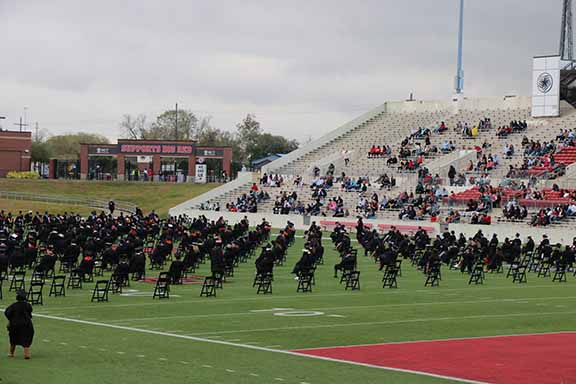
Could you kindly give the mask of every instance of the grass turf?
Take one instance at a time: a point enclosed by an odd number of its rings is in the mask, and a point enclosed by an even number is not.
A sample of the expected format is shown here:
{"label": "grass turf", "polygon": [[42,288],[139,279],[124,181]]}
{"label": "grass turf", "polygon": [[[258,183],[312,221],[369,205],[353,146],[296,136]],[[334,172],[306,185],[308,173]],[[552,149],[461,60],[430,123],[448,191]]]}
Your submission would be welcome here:
{"label": "grass turf", "polygon": [[[258,346],[280,351],[297,349],[404,341],[572,330],[573,305],[576,295],[572,279],[562,285],[529,273],[527,285],[514,285],[502,275],[488,274],[484,285],[469,286],[467,277],[443,267],[441,287],[425,288],[423,274],[405,262],[398,289],[381,289],[381,276],[372,260],[359,256],[362,289],[355,292],[346,291],[333,276],[333,266],[338,259],[330,243],[326,241],[325,265],[318,267],[313,294],[297,294],[291,268],[300,256],[303,239],[298,239],[290,249],[286,265],[275,269],[273,295],[257,296],[252,284],[254,270],[253,259],[239,267],[215,298],[199,298],[201,285],[172,286],[170,300],[158,301],[151,298],[152,284],[131,282],[131,289],[148,296],[111,296],[109,303],[90,303],[92,284],[85,284],[83,290],[68,290],[66,298],[45,297],[45,305],[35,307],[36,333],[32,361],[21,359],[21,349],[15,359],[0,358],[0,377],[3,383],[143,383],[201,382],[206,383],[269,383],[273,382],[318,384],[329,383],[445,383],[449,380],[313,359],[276,352],[251,349],[242,346]],[[287,308],[314,313],[313,316],[280,317],[274,313],[290,312]],[[14,295],[5,287],[3,305],[10,303]],[[198,275],[208,273],[210,264],[203,264]],[[88,321],[89,324],[65,321],[61,318]],[[210,340],[229,342],[235,345],[213,344]],[[180,338],[171,335],[184,335],[207,340]],[[6,340],[6,330],[2,327],[0,338]],[[98,324],[106,324],[124,328],[108,328]],[[158,271],[147,271],[148,276],[156,276]],[[38,317],[45,314],[56,318]]]}
{"label": "grass turf", "polygon": [[[214,188],[217,184],[166,183],[140,183],[118,182],[96,182],[49,180],[34,180],[0,179],[0,190],[75,197],[100,199],[105,201],[112,200],[119,200],[134,203],[147,212],[154,209],[161,216],[166,216],[169,209],[185,201],[193,198]],[[39,204],[35,202],[27,202],[26,211],[35,207],[39,210],[48,210],[52,212],[63,212],[67,209],[74,212],[83,212],[79,209],[72,209],[68,206],[57,204]],[[4,203],[5,199],[0,206],[10,208],[10,203]],[[10,211],[17,213],[19,209],[14,208]]]}

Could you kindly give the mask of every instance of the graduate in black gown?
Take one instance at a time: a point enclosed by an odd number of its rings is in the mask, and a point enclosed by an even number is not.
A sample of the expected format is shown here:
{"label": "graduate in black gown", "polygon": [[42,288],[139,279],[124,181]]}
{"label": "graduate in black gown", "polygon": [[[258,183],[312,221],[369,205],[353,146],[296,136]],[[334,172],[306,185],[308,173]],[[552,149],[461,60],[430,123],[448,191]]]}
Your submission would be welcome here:
{"label": "graduate in black gown", "polygon": [[30,351],[29,349],[32,343],[34,334],[34,330],[32,322],[32,307],[26,300],[26,293],[20,290],[17,294],[17,302],[9,306],[5,311],[5,315],[9,322],[8,328],[10,343],[9,357],[14,357],[15,349],[17,345],[24,347],[24,355],[25,359],[30,359]]}

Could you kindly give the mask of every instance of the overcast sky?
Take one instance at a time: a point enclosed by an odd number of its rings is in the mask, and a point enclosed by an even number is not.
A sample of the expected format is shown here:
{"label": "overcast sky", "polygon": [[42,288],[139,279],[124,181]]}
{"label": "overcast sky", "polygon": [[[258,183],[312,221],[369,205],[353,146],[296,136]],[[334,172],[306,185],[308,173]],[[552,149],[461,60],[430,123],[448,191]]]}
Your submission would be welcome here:
{"label": "overcast sky", "polygon": [[[114,140],[120,133],[118,126],[123,114],[145,114],[151,119],[176,103],[202,116],[209,114],[215,127],[231,131],[247,112],[254,113],[266,131],[303,141],[331,130],[386,100],[405,99],[412,91],[418,99],[442,99],[451,96],[455,69],[458,0],[201,0],[0,0],[0,115],[8,118],[0,124],[11,129],[27,107],[28,121],[55,134],[78,131],[98,132]],[[562,0],[466,0],[465,60],[465,93],[470,96],[495,96],[513,91],[529,95],[532,55],[557,54]]]}

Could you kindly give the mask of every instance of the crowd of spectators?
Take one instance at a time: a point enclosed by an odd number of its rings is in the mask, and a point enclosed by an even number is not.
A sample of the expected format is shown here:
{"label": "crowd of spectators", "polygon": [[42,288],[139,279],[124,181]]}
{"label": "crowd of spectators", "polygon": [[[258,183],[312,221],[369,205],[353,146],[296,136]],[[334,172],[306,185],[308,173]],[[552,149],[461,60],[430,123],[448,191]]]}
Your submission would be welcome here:
{"label": "crowd of spectators", "polygon": [[564,129],[566,130],[561,130],[559,134],[556,137],[556,141],[566,146],[576,146],[576,131],[575,133],[573,129],[567,130],[569,129]]}
{"label": "crowd of spectators", "polygon": [[442,145],[441,149],[440,149],[443,154],[446,154],[454,151],[456,148],[455,146],[451,140],[446,139]]}
{"label": "crowd of spectators", "polygon": [[389,174],[385,173],[379,177],[375,182],[376,184],[380,184],[380,190],[382,189],[386,189],[390,190],[392,188],[396,186],[396,180],[393,176],[389,176],[387,175]]}
{"label": "crowd of spectators", "polygon": [[503,126],[502,126],[497,129],[496,136],[500,138],[504,138],[513,133],[518,133],[526,130],[528,126],[526,121],[522,121],[511,121],[509,125]]}
{"label": "crowd of spectators", "polygon": [[509,200],[504,206],[502,210],[503,217],[508,220],[515,221],[521,221],[525,220],[528,216],[528,211],[526,205],[519,205],[515,200]]}
{"label": "crowd of spectators", "polygon": [[215,202],[213,203],[209,201],[208,202],[200,204],[200,210],[219,211],[220,211],[220,206],[219,202]]}
{"label": "crowd of spectators", "polygon": [[226,210],[230,212],[238,212],[247,213],[245,212],[253,213],[257,213],[257,208],[258,204],[270,198],[267,192],[261,191],[251,191],[247,194],[245,193],[238,197],[235,202],[231,202],[226,204]]}
{"label": "crowd of spectators", "polygon": [[[510,166],[506,176],[510,178],[520,178],[530,176],[530,170],[534,168],[551,171],[558,175],[562,175],[566,165],[557,163],[555,158],[555,154],[560,151],[563,147],[551,141],[549,142],[545,141],[541,143],[539,140],[531,140],[524,136],[522,140],[523,154],[523,160],[521,164],[516,166]],[[565,130],[560,132],[556,139],[563,145],[574,142],[570,135],[575,136],[572,131]]]}
{"label": "crowd of spectators", "polygon": [[481,154],[478,160],[475,163],[473,160],[469,160],[466,170],[468,172],[475,172],[486,173],[490,172],[496,168],[497,168],[500,163],[499,157],[495,154],[488,154],[488,156]]}
{"label": "crowd of spectators", "polygon": [[373,193],[369,199],[363,194],[360,195],[356,208],[356,212],[367,218],[371,218],[375,216],[378,211],[395,210],[399,211],[398,215],[399,219],[406,220],[422,220],[430,216],[436,216],[439,211],[439,207],[438,203],[444,197],[448,195],[447,189],[434,185],[426,185],[420,182],[416,188],[415,192],[401,192],[395,197],[388,197],[384,195],[380,198],[377,193]]}
{"label": "crowd of spectators", "polygon": [[381,146],[377,146],[373,145],[368,153],[368,158],[384,158],[389,156],[392,154],[392,150],[390,146],[385,145]]}
{"label": "crowd of spectators", "polygon": [[370,181],[368,177],[359,177],[356,179],[349,177],[343,176],[340,181],[342,190],[349,192],[366,192],[370,185]]}
{"label": "crowd of spectators", "polygon": [[284,180],[282,176],[277,174],[275,175],[264,173],[260,179],[260,180],[259,184],[263,186],[270,187],[282,187]]}
{"label": "crowd of spectators", "polygon": [[576,216],[576,204],[573,202],[569,204],[559,204],[554,207],[543,208],[539,210],[537,214],[532,217],[531,224],[533,226],[546,226],[556,222],[558,222],[570,216]]}
{"label": "crowd of spectators", "polygon": [[285,191],[279,194],[276,198],[274,203],[273,212],[275,214],[292,214],[290,213],[299,214],[305,214],[305,208],[302,202],[298,199],[298,195],[296,191],[291,192]]}

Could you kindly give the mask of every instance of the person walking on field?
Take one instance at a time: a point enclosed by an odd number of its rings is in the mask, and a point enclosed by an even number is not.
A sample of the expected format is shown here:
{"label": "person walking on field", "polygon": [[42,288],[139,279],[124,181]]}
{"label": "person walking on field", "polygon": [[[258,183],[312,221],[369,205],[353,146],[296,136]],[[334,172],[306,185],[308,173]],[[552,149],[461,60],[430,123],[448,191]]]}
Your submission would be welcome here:
{"label": "person walking on field", "polygon": [[110,216],[111,215],[113,215],[115,210],[115,202],[111,200],[108,205],[109,205]]}
{"label": "person walking on field", "polygon": [[8,328],[10,344],[9,357],[13,359],[16,346],[22,346],[24,349],[24,357],[26,360],[30,359],[30,347],[32,343],[34,334],[34,330],[32,322],[32,306],[26,300],[26,293],[23,291],[19,291],[16,296],[17,302],[9,306],[5,311],[5,315],[9,322]]}

